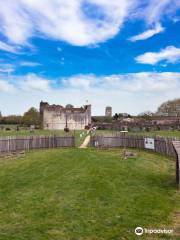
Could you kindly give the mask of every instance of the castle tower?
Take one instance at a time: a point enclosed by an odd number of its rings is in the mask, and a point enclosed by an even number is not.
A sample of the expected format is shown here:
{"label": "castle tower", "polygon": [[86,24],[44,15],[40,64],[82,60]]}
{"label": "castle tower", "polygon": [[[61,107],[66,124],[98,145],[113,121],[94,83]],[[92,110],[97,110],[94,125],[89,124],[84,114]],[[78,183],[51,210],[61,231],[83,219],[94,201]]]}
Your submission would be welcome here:
{"label": "castle tower", "polygon": [[107,106],[105,110],[105,116],[108,117],[112,117],[112,107],[108,106]]}
{"label": "castle tower", "polygon": [[87,109],[88,119],[88,125],[92,124],[91,123],[91,105],[87,105]]}
{"label": "castle tower", "polygon": [[49,105],[47,104],[49,103],[41,101],[40,104],[40,127],[42,130],[44,126],[43,117],[44,108]]}

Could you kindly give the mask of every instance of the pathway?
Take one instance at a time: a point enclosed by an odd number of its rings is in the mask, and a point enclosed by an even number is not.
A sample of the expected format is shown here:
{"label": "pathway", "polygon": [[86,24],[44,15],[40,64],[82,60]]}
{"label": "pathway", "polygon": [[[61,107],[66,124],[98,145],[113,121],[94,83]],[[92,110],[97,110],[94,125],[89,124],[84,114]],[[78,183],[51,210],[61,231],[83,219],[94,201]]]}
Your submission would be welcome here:
{"label": "pathway", "polygon": [[90,135],[87,135],[86,138],[85,138],[83,143],[81,144],[79,148],[87,148],[90,141]]}

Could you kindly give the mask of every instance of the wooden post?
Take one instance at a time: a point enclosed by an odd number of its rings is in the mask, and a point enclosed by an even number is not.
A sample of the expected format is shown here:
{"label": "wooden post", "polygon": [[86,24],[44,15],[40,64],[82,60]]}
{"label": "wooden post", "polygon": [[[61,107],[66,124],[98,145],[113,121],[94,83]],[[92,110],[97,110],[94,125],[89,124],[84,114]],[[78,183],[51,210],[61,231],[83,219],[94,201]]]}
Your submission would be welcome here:
{"label": "wooden post", "polygon": [[173,145],[176,153],[176,182],[178,185],[179,191],[180,189],[180,141],[173,141]]}

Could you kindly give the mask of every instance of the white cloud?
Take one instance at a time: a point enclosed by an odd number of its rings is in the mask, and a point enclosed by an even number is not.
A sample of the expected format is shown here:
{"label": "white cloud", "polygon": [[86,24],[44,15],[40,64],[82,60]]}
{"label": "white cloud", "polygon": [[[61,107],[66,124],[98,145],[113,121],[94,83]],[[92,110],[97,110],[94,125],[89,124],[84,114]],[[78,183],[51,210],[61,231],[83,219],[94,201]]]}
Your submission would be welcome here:
{"label": "white cloud", "polygon": [[148,52],[143,54],[136,57],[136,61],[139,63],[145,64],[149,64],[153,65],[159,62],[164,60],[171,63],[175,63],[175,62],[179,61],[180,57],[180,48],[177,48],[173,46],[169,46],[164,49],[163,49],[159,52]]}
{"label": "white cloud", "polygon": [[37,75],[33,73],[28,73],[30,74],[20,76],[14,75],[5,75],[5,73],[2,73],[0,76],[0,81],[2,85],[5,87],[0,88],[2,92],[5,91],[12,90],[12,89],[17,93],[18,91],[22,92],[20,94],[24,91],[25,92],[35,92],[37,95],[38,93],[39,92],[47,92],[51,90],[52,89],[51,85],[54,83],[48,79],[46,79]]}
{"label": "white cloud", "polygon": [[42,65],[41,64],[37,62],[35,62],[23,61],[18,64],[21,66],[30,67],[34,67]]}
{"label": "white cloud", "polygon": [[[138,73],[132,73],[122,74],[103,76],[97,76],[92,74],[88,75],[77,75],[57,80],[50,80],[39,76],[35,74],[28,74],[24,76],[20,76],[0,77],[5,79],[7,84],[11,85],[14,89],[18,90],[33,91],[49,92],[57,90],[65,90],[74,89],[84,91],[99,91],[103,90],[108,92],[109,91],[129,93],[133,94],[136,93],[142,94],[142,93],[155,93],[160,94],[167,90],[177,90],[180,86],[180,73],[172,72],[140,72]],[[56,81],[56,87],[54,88],[53,86]],[[7,81],[11,78],[11,82]]]}
{"label": "white cloud", "polygon": [[1,41],[0,42],[0,50],[6,51],[12,53],[18,53],[17,48],[16,48],[13,46],[8,44]]}
{"label": "white cloud", "polygon": [[[1,27],[0,29],[1,33],[5,35],[9,40],[11,42],[15,44],[25,44],[27,38],[31,36],[33,32],[32,27],[32,23],[29,15],[23,5],[24,5],[22,0],[16,0],[10,1],[12,0],[7,0],[5,1],[1,0],[0,15],[1,23]],[[31,0],[30,1],[28,0],[27,2],[31,2]]]}
{"label": "white cloud", "polygon": [[15,71],[15,69],[14,65],[10,64],[0,63],[0,73],[10,73],[14,71]]}
{"label": "white cloud", "polygon": [[[171,14],[174,18],[173,14],[179,6],[179,5],[177,0],[147,0],[143,1],[137,0],[116,0],[112,1],[106,0],[47,0],[40,1],[34,0],[0,0],[1,5],[0,12],[0,20],[1,22],[0,31],[11,43],[19,45],[28,45],[31,38],[36,36],[59,40],[67,42],[73,45],[81,46],[92,45],[96,46],[97,43],[103,42],[119,33],[126,19],[130,19],[139,18],[145,20],[148,25],[156,24],[161,21],[162,14]],[[142,38],[153,35],[157,32],[163,29],[157,27],[154,29],[149,30],[138,36]]]}
{"label": "white cloud", "polygon": [[141,1],[143,2],[142,6],[140,6],[138,13],[135,14],[139,15],[137,16],[143,18],[149,24],[160,22],[162,16],[167,15],[165,16],[171,15],[169,16],[173,15],[180,6],[179,1],[175,0],[144,0],[146,1]]}
{"label": "white cloud", "polygon": [[85,75],[80,75],[71,77],[63,80],[64,86],[66,87],[80,89],[90,90],[95,88],[99,88],[107,90],[107,94],[110,89],[115,91],[119,91],[130,92],[134,93],[137,92],[162,92],[169,89],[174,89],[180,85],[180,73],[166,72],[161,73],[153,72],[142,72],[138,73],[133,73],[114,75],[105,76]]}
{"label": "white cloud", "polygon": [[[23,82],[22,80],[18,81],[20,82],[18,83],[20,88],[26,91],[40,91],[45,92],[49,91],[51,87],[50,86],[50,80],[45,79],[40,77],[35,74],[29,74],[25,76]],[[19,78],[22,79],[22,77]]]}
{"label": "white cloud", "polygon": [[86,103],[87,98],[92,105],[92,110],[94,115],[104,114],[104,109],[106,105],[111,105],[114,112],[128,112],[134,114],[148,110],[155,111],[158,106],[165,100],[172,99],[179,97],[180,81],[180,73],[172,72],[165,72],[161,73],[155,72],[141,72],[139,73],[131,73],[105,76],[87,75],[72,76],[72,77],[57,80],[55,85],[53,88],[54,82],[34,74],[29,74],[25,76],[11,76],[11,78],[0,77],[0,88],[1,92],[0,97],[0,109],[4,114],[21,113],[25,111],[32,106],[38,107],[41,100],[48,101],[51,103],[66,105],[67,103],[71,103],[76,106],[80,106]]}
{"label": "white cloud", "polygon": [[164,31],[164,28],[159,24],[157,24],[154,29],[150,29],[142,33],[135,36],[129,38],[130,41],[134,42],[140,40],[144,40],[150,38],[155,35]]}
{"label": "white cloud", "polygon": [[0,80],[0,92],[11,92],[14,88],[14,86],[10,83],[4,80]]}
{"label": "white cloud", "polygon": [[[112,37],[118,33],[122,25],[132,6],[136,0],[118,0],[109,2],[109,0],[51,0],[53,1],[45,0],[41,1],[33,0],[16,0],[12,1],[8,0],[5,2],[1,3],[0,13],[1,25],[1,31],[13,44],[26,44],[29,38],[36,35],[65,41],[74,45],[82,46],[104,41],[107,39]],[[93,17],[89,14],[93,11]],[[84,10],[88,7],[87,11]]]}
{"label": "white cloud", "polygon": [[34,62],[24,61],[20,61],[22,62],[12,64],[6,63],[0,63],[0,73],[5,73],[9,74],[15,71],[17,67],[21,66],[22,67],[35,67],[41,65],[40,63]]}
{"label": "white cloud", "polygon": [[[75,76],[68,78],[63,79],[62,82],[63,82],[65,87],[79,88],[86,89],[86,90],[89,89],[89,88],[94,86],[98,81],[98,79],[93,75],[79,75]],[[101,81],[100,77],[99,80],[100,81]]]}

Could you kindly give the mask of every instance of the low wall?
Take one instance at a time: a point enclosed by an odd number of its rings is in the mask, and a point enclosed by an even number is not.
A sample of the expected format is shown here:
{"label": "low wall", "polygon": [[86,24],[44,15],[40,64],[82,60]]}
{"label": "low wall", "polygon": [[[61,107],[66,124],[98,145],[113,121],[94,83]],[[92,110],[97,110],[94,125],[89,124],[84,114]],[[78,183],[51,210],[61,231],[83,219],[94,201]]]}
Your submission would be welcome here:
{"label": "low wall", "polygon": [[74,147],[75,145],[75,140],[74,136],[28,136],[24,137],[1,137],[0,140],[0,153],[17,151],[34,149],[47,148],[69,147]]}

